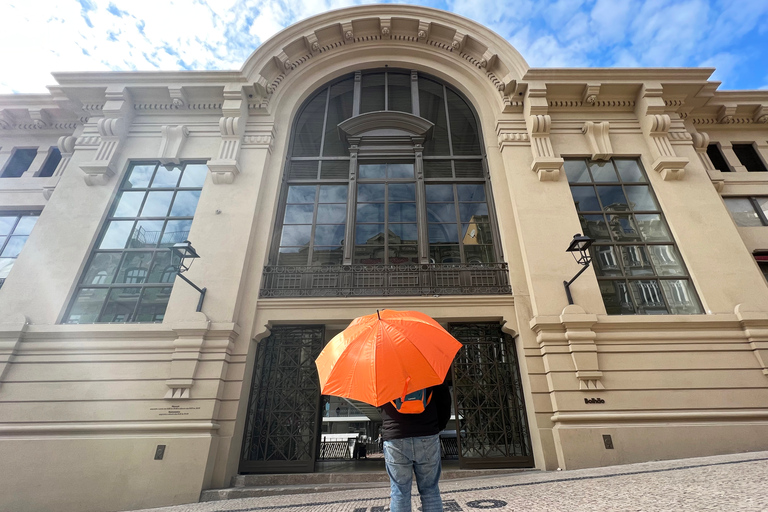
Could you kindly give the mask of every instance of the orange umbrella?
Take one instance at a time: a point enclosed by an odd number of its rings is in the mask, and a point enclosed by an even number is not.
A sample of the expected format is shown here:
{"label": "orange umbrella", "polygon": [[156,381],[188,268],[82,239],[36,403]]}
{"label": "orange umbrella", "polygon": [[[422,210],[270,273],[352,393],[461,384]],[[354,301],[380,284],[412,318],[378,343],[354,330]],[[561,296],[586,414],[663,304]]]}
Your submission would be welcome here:
{"label": "orange umbrella", "polygon": [[344,397],[379,406],[411,392],[442,383],[455,355],[462,345],[433,319],[425,314],[415,311],[383,310],[375,314],[359,317],[327,344],[316,360],[320,381],[322,394]]}

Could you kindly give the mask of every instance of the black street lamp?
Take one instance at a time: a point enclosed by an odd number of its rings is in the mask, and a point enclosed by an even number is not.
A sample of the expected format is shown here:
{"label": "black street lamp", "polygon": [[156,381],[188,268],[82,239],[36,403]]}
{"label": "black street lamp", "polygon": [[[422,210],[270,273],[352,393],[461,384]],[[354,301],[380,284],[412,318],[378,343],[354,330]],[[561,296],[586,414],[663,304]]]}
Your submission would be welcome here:
{"label": "black street lamp", "polygon": [[[575,234],[566,251],[572,254],[576,262],[584,267],[569,281],[563,281],[569,304],[574,304],[572,296],[569,287],[589,266],[592,259],[589,254],[588,249],[594,241],[593,239],[579,233]],[[579,255],[577,258],[577,252]]]}
{"label": "black street lamp", "polygon": [[187,239],[185,241],[174,244],[171,249],[172,249],[173,256],[179,258],[179,263],[176,269],[176,275],[184,280],[200,293],[200,297],[196,311],[201,312],[202,306],[206,291],[206,288],[200,288],[182,274],[191,267],[192,261],[188,264],[185,263],[185,259],[193,260],[200,257]]}

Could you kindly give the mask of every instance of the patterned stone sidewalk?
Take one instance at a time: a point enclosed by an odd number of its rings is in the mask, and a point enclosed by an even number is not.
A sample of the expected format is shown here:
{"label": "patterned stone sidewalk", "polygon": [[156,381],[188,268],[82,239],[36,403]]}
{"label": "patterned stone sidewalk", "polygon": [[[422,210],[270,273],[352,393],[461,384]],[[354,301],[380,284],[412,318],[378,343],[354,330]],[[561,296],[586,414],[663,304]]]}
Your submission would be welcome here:
{"label": "patterned stone sidewalk", "polygon": [[[768,511],[768,452],[753,452],[731,455],[642,463],[583,470],[523,473],[509,476],[476,478],[440,482],[446,512],[486,510],[513,511],[643,511]],[[143,512],[227,512],[276,511],[297,512],[309,511],[326,512],[388,512],[388,488],[377,487],[349,491],[250,498],[148,509]],[[418,499],[414,490],[413,510],[418,511]]]}

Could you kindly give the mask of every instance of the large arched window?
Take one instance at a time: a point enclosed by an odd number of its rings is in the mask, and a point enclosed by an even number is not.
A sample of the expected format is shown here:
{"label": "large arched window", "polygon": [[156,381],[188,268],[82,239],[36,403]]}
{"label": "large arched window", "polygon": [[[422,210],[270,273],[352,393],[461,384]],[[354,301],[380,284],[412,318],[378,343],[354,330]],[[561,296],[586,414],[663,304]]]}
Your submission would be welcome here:
{"label": "large arched window", "polygon": [[304,103],[295,121],[284,180],[281,205],[271,259],[271,265],[306,266],[353,264],[373,265],[438,264],[483,264],[501,261],[493,215],[484,151],[476,116],[466,100],[451,87],[438,80],[413,71],[381,70],[358,72],[339,79],[321,88]]}

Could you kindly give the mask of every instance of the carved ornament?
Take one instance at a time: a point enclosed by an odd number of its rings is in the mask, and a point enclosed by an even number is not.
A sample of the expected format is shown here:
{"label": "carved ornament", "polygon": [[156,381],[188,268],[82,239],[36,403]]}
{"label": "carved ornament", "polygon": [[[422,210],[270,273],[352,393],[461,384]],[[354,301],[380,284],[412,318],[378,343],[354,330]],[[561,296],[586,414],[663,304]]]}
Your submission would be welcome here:
{"label": "carved ornament", "polygon": [[609,160],[613,155],[609,133],[610,125],[608,121],[598,122],[586,121],[583,127],[582,131],[586,136],[593,160]]}

